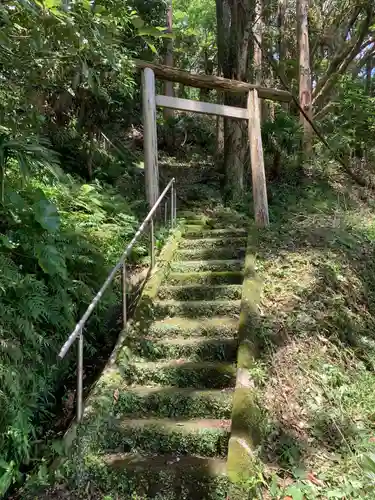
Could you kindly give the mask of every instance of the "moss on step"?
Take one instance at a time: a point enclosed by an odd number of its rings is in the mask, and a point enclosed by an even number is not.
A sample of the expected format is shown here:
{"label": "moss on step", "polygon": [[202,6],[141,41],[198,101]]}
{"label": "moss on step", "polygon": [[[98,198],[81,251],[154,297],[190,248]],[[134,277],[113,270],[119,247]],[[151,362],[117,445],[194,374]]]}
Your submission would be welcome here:
{"label": "moss on step", "polygon": [[160,340],[144,339],[136,340],[132,352],[140,357],[150,360],[187,358],[191,361],[232,361],[236,360],[237,348],[237,340],[232,338],[186,337],[177,337],[172,338],[164,338]]}
{"label": "moss on step", "polygon": [[153,362],[135,363],[125,362],[121,368],[122,374],[126,382],[130,384],[148,384],[171,385],[179,387],[193,387],[197,389],[212,388],[212,389],[233,387],[235,383],[236,368],[233,364],[221,362],[205,362],[195,363],[182,359],[170,362]]}
{"label": "moss on step", "polygon": [[158,299],[172,299],[181,301],[186,300],[237,300],[241,299],[242,285],[203,285],[200,284],[196,285],[172,286],[161,286],[158,293]]}
{"label": "moss on step", "polygon": [[202,214],[191,211],[179,211],[179,219],[183,219],[187,222],[196,222],[196,221],[205,223],[205,222],[211,218],[206,215]]}
{"label": "moss on step", "polygon": [[108,476],[108,488],[122,498],[156,499],[163,500],[189,500],[193,499],[216,500],[225,500],[229,486],[226,474],[225,460],[216,458],[205,458],[196,456],[177,457],[172,455],[146,456],[131,454],[108,454],[103,456],[101,462],[91,463],[90,477],[95,481],[96,477],[100,481],[104,474]]}
{"label": "moss on step", "polygon": [[170,273],[167,280],[168,284],[178,286],[194,284],[207,285],[213,285],[234,284],[241,285],[243,281],[243,273],[240,271],[235,271],[213,272],[207,271],[209,272],[174,273]]}
{"label": "moss on step", "polygon": [[155,301],[153,307],[154,318],[161,318],[177,316],[182,316],[195,318],[198,317],[226,316],[235,317],[239,315],[241,302],[240,300],[236,300],[190,301],[182,301],[167,300],[163,301]]}
{"label": "moss on step", "polygon": [[178,248],[179,242],[181,239],[181,231],[177,230],[170,238],[162,250],[158,258],[157,266],[154,270],[150,278],[145,285],[144,289],[143,289],[141,298],[139,302],[139,307],[137,307],[134,315],[136,319],[140,316],[142,316],[142,301],[149,301],[156,297],[159,288],[166,275],[168,266]]}
{"label": "moss on step", "polygon": [[225,317],[215,317],[196,319],[176,316],[176,317],[163,319],[152,323],[148,333],[154,337],[160,337],[177,335],[187,337],[195,335],[201,336],[234,337],[237,335],[238,325],[238,319]]}
{"label": "moss on step", "polygon": [[259,402],[258,391],[250,375],[257,355],[257,340],[254,336],[254,324],[259,321],[258,310],[261,294],[261,284],[255,269],[255,259],[252,253],[252,247],[250,243],[245,262],[243,290],[239,327],[239,345],[237,361],[237,370],[236,387],[233,401],[232,420],[232,429],[228,452],[228,472],[230,479],[234,482],[242,484],[249,480],[259,468],[255,451],[261,440],[263,431],[262,424],[264,420]]}
{"label": "moss on step", "polygon": [[175,260],[187,261],[194,260],[199,260],[224,259],[222,260],[239,259],[244,258],[246,249],[243,247],[235,247],[231,247],[207,248],[199,248],[199,247],[191,249],[179,250],[175,253]]}
{"label": "moss on step", "polygon": [[224,229],[226,228],[218,229],[210,229],[206,226],[186,225],[183,229],[183,234],[185,238],[193,239],[200,238],[217,238],[221,237],[225,238],[234,237],[246,237],[248,232],[244,229],[238,228],[234,228]]}
{"label": "moss on step", "polygon": [[185,418],[214,418],[227,419],[231,417],[233,389],[215,390],[206,389],[202,390],[196,390],[192,388],[182,388],[165,386],[159,387],[138,386],[136,387],[126,387],[118,389],[118,397],[115,408],[115,415],[119,416],[124,415],[137,417],[154,416],[170,418],[176,417]]}
{"label": "moss on step", "polygon": [[196,454],[211,457],[226,455],[229,437],[230,420],[201,419],[197,420],[184,420],[147,418],[149,419],[112,419],[107,421],[107,428],[103,433],[103,440],[101,444],[104,450],[114,450],[118,452],[137,452],[151,454],[164,454],[191,455]]}
{"label": "moss on step", "polygon": [[237,248],[246,246],[246,237],[231,236],[227,237],[223,235],[223,236],[215,238],[216,237],[209,237],[205,236],[204,238],[196,239],[181,238],[180,242],[179,249],[216,249],[226,247],[232,247]]}
{"label": "moss on step", "polygon": [[237,271],[241,271],[243,267],[243,260],[239,259],[233,259],[231,260],[219,260],[185,261],[175,261],[171,263],[170,270],[173,272],[191,272],[210,271],[214,272]]}

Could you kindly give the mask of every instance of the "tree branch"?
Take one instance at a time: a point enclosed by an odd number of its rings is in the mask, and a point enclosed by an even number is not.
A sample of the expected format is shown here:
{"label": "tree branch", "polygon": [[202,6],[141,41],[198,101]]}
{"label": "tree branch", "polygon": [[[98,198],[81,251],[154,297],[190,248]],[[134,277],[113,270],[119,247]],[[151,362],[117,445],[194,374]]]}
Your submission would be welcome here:
{"label": "tree branch", "polygon": [[336,160],[343,168],[346,173],[358,184],[363,187],[367,187],[375,191],[375,187],[364,179],[351,170],[349,163],[342,158],[327,141],[313,119],[310,118],[301,106],[298,98],[289,86],[286,78],[284,74],[280,72],[280,68],[272,53],[264,51],[263,47],[259,43],[255,37],[253,37],[255,42],[259,45],[264,54],[275,73],[279,78],[286,91],[291,95],[293,101],[301,113],[308,122],[316,134],[318,138],[328,149]]}
{"label": "tree branch", "polygon": [[337,79],[347,68],[351,62],[359,53],[364,39],[369,29],[373,15],[373,6],[369,4],[366,8],[366,18],[362,21],[356,41],[348,42],[347,46],[338,54],[332,60],[325,76],[318,82],[313,95],[313,106],[315,106],[320,102],[321,102],[337,81]]}
{"label": "tree branch", "polygon": [[331,101],[328,103],[320,110],[313,116],[314,120],[319,120],[325,117],[330,110],[336,106],[336,102],[335,101]]}
{"label": "tree branch", "polygon": [[357,77],[359,73],[368,60],[374,56],[375,52],[375,40],[371,42],[373,45],[362,56],[355,64],[355,68],[353,69],[352,74],[353,78]]}

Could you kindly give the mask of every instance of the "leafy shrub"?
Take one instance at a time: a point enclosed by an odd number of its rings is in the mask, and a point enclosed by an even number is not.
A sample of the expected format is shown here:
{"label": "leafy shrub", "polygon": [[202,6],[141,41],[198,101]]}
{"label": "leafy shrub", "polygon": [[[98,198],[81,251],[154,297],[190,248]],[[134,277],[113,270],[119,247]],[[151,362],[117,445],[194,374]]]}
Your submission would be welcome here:
{"label": "leafy shrub", "polygon": [[[124,199],[112,188],[96,183],[82,185],[67,176],[52,180],[46,172],[42,172],[23,188],[19,175],[13,172],[5,193],[5,204],[1,206],[0,241],[0,260],[2,271],[0,278],[0,492],[4,492],[11,482],[18,477],[18,464],[27,464],[34,453],[35,441],[50,418],[54,402],[55,391],[74,367],[76,357],[72,356],[65,362],[57,362],[58,350],[104,280],[110,268],[118,258],[138,227],[138,219],[129,200]],[[100,342],[87,332],[86,350],[92,355],[100,346]],[[97,313],[100,317],[109,302],[115,303],[116,289],[107,294]],[[141,258],[147,251],[146,244],[140,244],[134,249],[133,260]]]}

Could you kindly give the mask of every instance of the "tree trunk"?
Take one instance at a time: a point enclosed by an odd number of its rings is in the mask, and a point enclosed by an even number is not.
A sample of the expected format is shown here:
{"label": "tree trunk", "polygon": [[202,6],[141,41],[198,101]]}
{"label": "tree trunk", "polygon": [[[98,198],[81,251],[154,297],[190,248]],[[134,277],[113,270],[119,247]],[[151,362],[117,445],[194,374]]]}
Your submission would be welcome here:
{"label": "tree trunk", "polygon": [[[310,119],[312,116],[312,97],[311,80],[310,63],[309,42],[308,19],[308,8],[309,4],[308,0],[297,0],[297,32],[299,51],[299,97],[301,106]],[[309,123],[301,113],[300,116],[300,120],[304,130],[304,135],[303,139],[304,143],[303,147],[306,158],[310,156],[312,151],[312,129]]]}
{"label": "tree trunk", "polygon": [[[216,116],[216,146],[215,159],[215,163],[217,170],[220,174],[224,174],[224,117],[220,116]],[[224,104],[224,93],[219,91],[217,93],[217,104]]]}
{"label": "tree trunk", "polygon": [[[255,85],[261,85],[263,82],[262,59],[262,48],[263,22],[263,0],[255,0],[255,19],[253,27],[254,42],[253,51],[253,59],[254,81]],[[266,115],[266,108],[267,106],[265,102],[263,102],[260,110],[261,116],[260,115],[261,122]]]}
{"label": "tree trunk", "polygon": [[88,146],[87,163],[88,179],[91,181],[93,178],[93,165],[94,145],[94,132],[90,129],[88,132],[88,139],[89,143]]}
{"label": "tree trunk", "polygon": [[[168,66],[173,67],[174,62],[173,57],[173,42],[171,37],[170,39],[166,39],[166,44],[165,65]],[[173,26],[173,15],[172,0],[170,0],[167,13],[167,33],[172,34]],[[164,91],[166,96],[170,96],[173,97],[174,95],[173,83],[170,81],[165,81]],[[164,107],[164,118],[167,119],[173,117],[173,110]]]}
{"label": "tree trunk", "polygon": [[[277,23],[278,29],[277,46],[280,69],[285,75],[285,63],[287,52],[285,32],[286,28],[286,20],[287,0],[279,0],[278,7]],[[289,107],[288,103],[283,103],[282,106],[286,111]]]}
{"label": "tree trunk", "polygon": [[[253,9],[249,6],[248,2],[242,3],[235,0],[217,0],[218,32],[218,53],[219,65],[222,69],[225,78],[242,81],[246,80],[248,68]],[[238,199],[243,195],[244,183],[244,164],[247,148],[247,143],[244,139],[244,129],[239,121],[224,119],[224,145],[225,149],[224,158],[225,187],[224,193],[228,199]],[[231,95],[227,93],[225,97],[225,104],[239,106],[245,104],[242,96]]]}
{"label": "tree trunk", "polygon": [[254,37],[257,41],[254,40],[253,64],[254,68],[254,80],[256,85],[262,85],[262,52],[261,48],[262,44],[263,24],[263,0],[256,0],[255,9],[255,19],[253,27],[254,33]]}
{"label": "tree trunk", "polygon": [[[217,67],[217,76],[222,77],[224,73],[224,68],[227,58],[227,37],[229,25],[229,11],[227,3],[222,0],[216,0],[217,38],[216,37],[217,45],[218,60]],[[217,116],[216,121],[216,145],[215,164],[218,171],[221,176],[220,180],[220,184],[224,189],[224,177],[225,173],[224,166],[225,143],[224,138],[224,117]],[[217,104],[223,104],[225,99],[225,93],[217,89]]]}
{"label": "tree trunk", "polygon": [[234,200],[239,200],[243,196],[244,182],[244,162],[246,151],[243,142],[243,129],[240,122],[238,120],[230,119],[224,119],[224,132],[225,150],[224,154],[225,172],[225,194],[227,198]]}

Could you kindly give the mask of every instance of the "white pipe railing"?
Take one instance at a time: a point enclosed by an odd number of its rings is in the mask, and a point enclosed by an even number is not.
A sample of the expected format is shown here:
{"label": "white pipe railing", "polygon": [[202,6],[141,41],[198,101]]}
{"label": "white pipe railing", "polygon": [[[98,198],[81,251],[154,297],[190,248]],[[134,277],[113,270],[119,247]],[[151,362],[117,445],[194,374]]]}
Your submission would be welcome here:
{"label": "white pipe railing", "polygon": [[[74,342],[78,338],[77,388],[77,421],[81,422],[83,411],[83,328],[108,287],[112,282],[118,271],[122,269],[122,311],[123,327],[125,330],[127,323],[127,308],[126,285],[126,259],[140,236],[144,233],[145,229],[149,226],[150,234],[150,266],[151,271],[155,265],[155,245],[154,222],[154,217],[163,200],[170,190],[171,209],[170,214],[171,227],[174,228],[176,220],[176,198],[175,179],[173,178],[168,184],[157,200],[140,226],[136,233],[119,260],[110,273],[100,289],[77,324],[62,347],[58,355],[62,359],[64,358]],[[168,200],[165,201],[165,213],[167,214],[168,205]],[[165,216],[165,223],[167,223],[167,215]]]}

